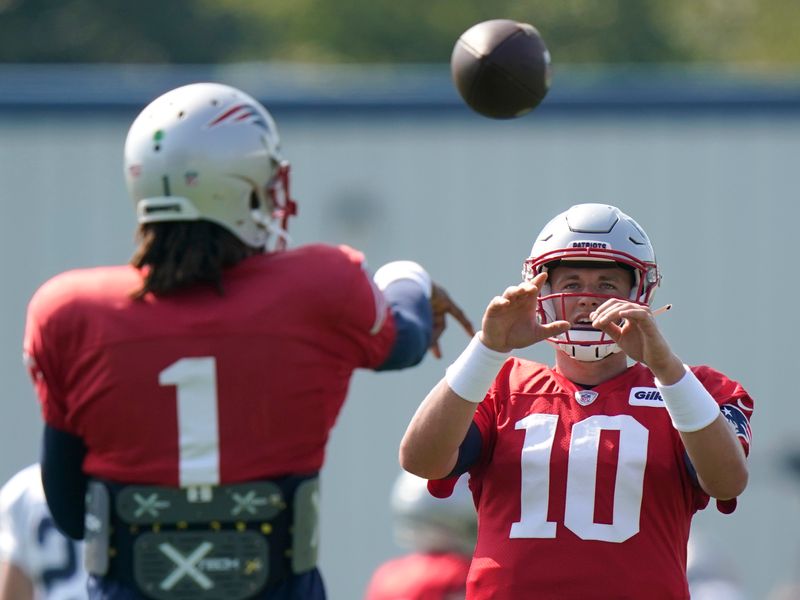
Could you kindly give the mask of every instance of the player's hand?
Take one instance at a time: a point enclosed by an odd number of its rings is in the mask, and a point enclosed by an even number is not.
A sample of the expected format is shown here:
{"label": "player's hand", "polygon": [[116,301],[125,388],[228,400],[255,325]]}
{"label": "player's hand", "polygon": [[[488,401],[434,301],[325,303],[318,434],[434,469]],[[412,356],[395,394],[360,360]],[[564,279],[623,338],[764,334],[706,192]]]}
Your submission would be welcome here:
{"label": "player's hand", "polygon": [[546,282],[547,273],[543,272],[530,281],[523,282],[518,285],[508,287],[501,296],[497,296],[491,300],[484,314],[482,324],[481,341],[489,348],[497,351],[504,352],[527,347],[545,339],[558,335],[568,330],[571,325],[566,321],[557,321],[544,325],[538,322],[537,315],[538,296],[542,285]]}
{"label": "player's hand", "polygon": [[682,364],[672,351],[668,343],[660,331],[650,308],[622,299],[609,299],[589,315],[592,320],[592,326],[604,332],[615,341],[622,351],[632,359],[645,364],[656,374],[673,365],[677,360],[682,372]]}
{"label": "player's hand", "polygon": [[449,314],[458,321],[471,338],[475,334],[473,326],[468,318],[463,311],[450,297],[446,290],[442,287],[434,282],[432,286],[432,293],[430,302],[433,314],[433,322],[432,339],[430,349],[433,355],[437,358],[441,358],[442,354],[439,344],[439,340],[446,327],[446,316]]}

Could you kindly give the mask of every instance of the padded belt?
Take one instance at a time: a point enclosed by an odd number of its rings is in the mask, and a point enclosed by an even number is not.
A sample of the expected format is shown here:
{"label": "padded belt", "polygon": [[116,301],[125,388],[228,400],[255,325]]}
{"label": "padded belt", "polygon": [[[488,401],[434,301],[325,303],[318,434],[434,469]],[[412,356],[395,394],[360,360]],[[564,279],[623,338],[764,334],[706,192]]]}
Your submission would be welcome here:
{"label": "padded belt", "polygon": [[316,475],[227,485],[184,488],[132,485],[127,486],[96,480],[90,482],[87,498],[86,555],[87,570],[94,575],[120,580],[159,600],[180,600],[187,598],[202,600],[236,600],[248,597],[294,573],[306,572],[316,567],[318,546],[319,481]]}
{"label": "padded belt", "polygon": [[269,480],[251,483],[216,486],[202,486],[186,488],[175,488],[151,486],[126,486],[116,495],[116,513],[125,523],[139,525],[150,525],[154,523],[173,525],[183,522],[190,523],[209,523],[215,521],[259,521],[272,519],[287,507],[283,492],[279,486]]}
{"label": "padded belt", "polygon": [[294,500],[293,539],[291,556],[292,562],[292,571],[297,574],[313,569],[317,564],[319,540],[319,480],[315,478],[302,482],[296,490]]}
{"label": "padded belt", "polygon": [[87,571],[94,574],[102,575],[108,571],[109,565],[110,513],[110,499],[108,490],[103,484],[97,481],[90,481],[87,488],[85,522],[84,549],[84,560]]}
{"label": "padded belt", "polygon": [[134,579],[140,590],[150,597],[160,600],[173,600],[185,598],[195,600],[212,600],[221,599],[240,600],[251,597],[263,588],[269,576],[269,549],[267,538],[254,531],[236,532],[180,532],[145,533],[136,540],[134,547]]}

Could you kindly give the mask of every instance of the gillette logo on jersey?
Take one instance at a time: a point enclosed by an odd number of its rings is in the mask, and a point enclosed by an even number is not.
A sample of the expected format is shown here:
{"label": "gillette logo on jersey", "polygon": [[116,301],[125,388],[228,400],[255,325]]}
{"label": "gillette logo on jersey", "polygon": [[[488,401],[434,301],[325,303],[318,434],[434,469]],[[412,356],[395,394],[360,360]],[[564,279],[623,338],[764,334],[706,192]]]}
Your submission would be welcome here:
{"label": "gillette logo on jersey", "polygon": [[570,243],[568,247],[573,248],[605,249],[611,249],[610,244],[605,242],[597,241],[574,241]]}
{"label": "gillette logo on jersey", "polygon": [[635,387],[631,389],[629,397],[629,404],[635,406],[664,407],[664,402],[660,393],[656,388],[644,387]]}

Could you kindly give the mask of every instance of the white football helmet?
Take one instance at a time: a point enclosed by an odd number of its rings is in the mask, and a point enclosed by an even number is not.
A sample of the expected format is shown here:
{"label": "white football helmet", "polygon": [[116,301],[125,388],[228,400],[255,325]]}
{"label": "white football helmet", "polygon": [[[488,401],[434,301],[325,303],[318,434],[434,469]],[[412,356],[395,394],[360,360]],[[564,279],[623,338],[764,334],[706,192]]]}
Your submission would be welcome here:
{"label": "white football helmet", "polygon": [[289,163],[281,157],[277,127],[269,112],[254,98],[230,86],[213,83],[198,83],[177,88],[162,95],[146,106],[130,127],[125,144],[124,161],[127,187],[136,206],[138,223],[203,220],[212,221],[228,229],[247,245],[256,248],[264,248],[270,233],[277,234],[276,249],[285,246],[288,217],[296,213],[296,204],[289,196]]}
{"label": "white football helmet", "polygon": [[[654,251],[647,235],[633,219],[615,207],[602,204],[581,204],[572,207],[551,220],[536,238],[529,258],[523,262],[523,279],[529,280],[560,261],[599,262],[615,263],[632,270],[634,281],[629,300],[649,307],[661,279]],[[599,360],[621,349],[599,329],[574,328],[547,341],[581,362]],[[563,314],[565,298],[592,296],[604,300],[613,296],[583,293],[551,293],[549,284],[544,285],[539,298],[538,317],[543,324],[556,321],[556,302],[560,302]]]}
{"label": "white football helmet", "polygon": [[391,495],[391,508],[393,517],[395,539],[398,545],[419,552],[456,552],[469,556],[473,553],[477,535],[477,518],[472,496],[467,483],[468,475],[460,477],[451,496],[447,498],[435,498],[427,491],[427,480],[403,471],[396,480]]}

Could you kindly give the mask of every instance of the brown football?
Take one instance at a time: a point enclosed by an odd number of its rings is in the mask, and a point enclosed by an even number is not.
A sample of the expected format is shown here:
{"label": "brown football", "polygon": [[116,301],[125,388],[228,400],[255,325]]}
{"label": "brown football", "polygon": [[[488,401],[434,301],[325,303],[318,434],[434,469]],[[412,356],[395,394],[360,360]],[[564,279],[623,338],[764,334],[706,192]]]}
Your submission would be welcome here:
{"label": "brown football", "polygon": [[476,24],[463,33],[455,44],[451,58],[451,70],[454,83],[463,100],[475,111],[490,118],[507,119],[518,117],[534,109],[544,98],[550,86],[550,56],[542,38],[536,28],[529,24],[506,19],[493,19]]}

